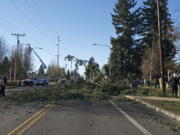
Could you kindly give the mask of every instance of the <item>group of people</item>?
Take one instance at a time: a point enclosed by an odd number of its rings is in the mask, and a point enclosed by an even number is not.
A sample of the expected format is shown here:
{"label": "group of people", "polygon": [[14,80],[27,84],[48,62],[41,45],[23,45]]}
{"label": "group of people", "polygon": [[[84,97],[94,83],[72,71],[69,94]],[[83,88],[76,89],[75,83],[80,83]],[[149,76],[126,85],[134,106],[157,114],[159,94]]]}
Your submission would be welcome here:
{"label": "group of people", "polygon": [[[169,87],[169,85],[172,90],[172,96],[178,97],[178,88],[180,92],[180,76],[179,76],[175,73],[173,73],[169,80],[166,80],[166,84],[168,84],[167,87]],[[162,88],[161,78],[157,79],[154,81],[154,84],[155,88]],[[145,79],[143,81],[143,85],[146,86],[150,86],[150,81],[149,81]],[[133,86],[132,84],[131,86]]]}
{"label": "group of people", "polygon": [[0,97],[3,96],[1,97],[5,97],[5,90],[7,82],[7,78],[8,77],[4,76],[1,82],[0,87],[1,85],[0,90]]}
{"label": "group of people", "polygon": [[[178,97],[178,85],[180,88],[180,77],[177,76],[176,73],[173,73],[169,80],[166,80],[166,82],[168,85],[169,88],[169,85],[172,90],[172,96]],[[158,81],[158,78],[155,83],[155,87],[157,88],[161,87],[160,88],[162,87],[161,81],[161,77]]]}

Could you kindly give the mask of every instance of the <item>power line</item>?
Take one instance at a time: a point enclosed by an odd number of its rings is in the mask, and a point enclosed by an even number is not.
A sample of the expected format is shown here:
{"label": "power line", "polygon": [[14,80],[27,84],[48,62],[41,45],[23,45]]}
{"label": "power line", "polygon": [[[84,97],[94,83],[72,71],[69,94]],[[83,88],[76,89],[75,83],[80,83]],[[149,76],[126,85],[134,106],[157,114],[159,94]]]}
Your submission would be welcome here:
{"label": "power line", "polygon": [[[45,25],[48,26],[46,22],[45,21],[41,16],[32,5],[29,0],[25,0],[27,4],[31,9],[39,20]],[[48,27],[51,32],[53,32],[51,28],[49,27]]]}
{"label": "power line", "polygon": [[[10,33],[15,30],[16,27],[17,28],[18,27],[8,20],[7,18],[4,17],[4,16],[0,16],[0,19],[2,23],[1,24],[4,25],[5,27],[0,27],[6,31],[8,31]],[[5,26],[4,24],[6,24]],[[6,27],[6,28],[5,28]]]}
{"label": "power line", "polygon": [[[1,20],[7,24],[10,24],[7,26],[4,25],[5,27],[1,27],[1,29],[3,29],[9,32],[10,34],[13,31],[17,30],[15,28],[19,29],[19,26],[16,25],[10,21],[6,18],[4,16],[0,16],[0,20]],[[11,27],[8,27],[8,26],[11,26]],[[37,40],[36,42],[38,42]],[[6,27],[6,28],[5,28]]]}
{"label": "power line", "polygon": [[[31,19],[19,8],[13,0],[9,0],[14,7],[24,16],[24,19],[25,17],[27,21],[34,27],[43,35],[44,35],[44,32],[41,31],[41,29],[39,29],[39,27],[35,25]],[[46,40],[46,35],[45,38]]]}
{"label": "power line", "polygon": [[17,28],[17,26],[15,25],[6,18],[2,16],[0,16],[0,19],[11,26],[13,29],[14,27]]}
{"label": "power line", "polygon": [[38,10],[42,17],[45,22],[46,20],[46,22],[50,27],[51,25],[51,27],[55,34],[57,34],[57,32],[53,25],[52,24],[47,18],[39,7],[37,3],[33,0],[31,0],[31,1],[36,9]]}
{"label": "power line", "polygon": [[[12,32],[12,29],[10,27],[5,26],[3,23],[0,24],[4,25],[5,27],[1,27],[1,29],[2,29],[7,32],[10,33]],[[6,28],[5,27],[6,27]]]}

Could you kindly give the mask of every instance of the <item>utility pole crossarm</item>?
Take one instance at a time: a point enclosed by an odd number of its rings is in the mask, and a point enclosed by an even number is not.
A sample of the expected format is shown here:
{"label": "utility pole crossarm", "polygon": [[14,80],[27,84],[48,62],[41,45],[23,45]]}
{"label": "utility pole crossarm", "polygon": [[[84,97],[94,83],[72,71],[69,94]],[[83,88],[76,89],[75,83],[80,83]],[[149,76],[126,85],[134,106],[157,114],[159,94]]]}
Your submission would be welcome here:
{"label": "utility pole crossarm", "polygon": [[16,34],[12,33],[11,35],[16,36],[27,36],[24,34]]}
{"label": "utility pole crossarm", "polygon": [[20,35],[22,37],[27,35],[23,34],[15,34],[17,33],[13,34],[13,33],[10,35],[18,37],[17,38],[17,45],[20,43],[19,40]]}

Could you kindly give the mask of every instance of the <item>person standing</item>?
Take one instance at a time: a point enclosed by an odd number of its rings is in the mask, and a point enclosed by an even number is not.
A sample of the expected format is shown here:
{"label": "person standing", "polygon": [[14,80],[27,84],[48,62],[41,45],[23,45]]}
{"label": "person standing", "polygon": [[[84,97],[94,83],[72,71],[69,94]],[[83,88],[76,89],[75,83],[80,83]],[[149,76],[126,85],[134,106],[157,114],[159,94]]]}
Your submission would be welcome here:
{"label": "person standing", "polygon": [[1,96],[5,97],[5,86],[4,79],[1,83],[0,96],[1,98]]}
{"label": "person standing", "polygon": [[6,75],[5,75],[2,80],[1,84],[0,93],[0,98],[1,96],[5,97],[5,91],[7,83],[7,79]]}
{"label": "person standing", "polygon": [[172,78],[171,79],[172,93],[174,97],[174,94],[177,98],[178,91],[178,87],[179,81],[178,76],[177,78],[175,73],[174,73]]}
{"label": "person standing", "polygon": [[7,78],[6,74],[3,78],[3,80],[6,87],[7,84]]}

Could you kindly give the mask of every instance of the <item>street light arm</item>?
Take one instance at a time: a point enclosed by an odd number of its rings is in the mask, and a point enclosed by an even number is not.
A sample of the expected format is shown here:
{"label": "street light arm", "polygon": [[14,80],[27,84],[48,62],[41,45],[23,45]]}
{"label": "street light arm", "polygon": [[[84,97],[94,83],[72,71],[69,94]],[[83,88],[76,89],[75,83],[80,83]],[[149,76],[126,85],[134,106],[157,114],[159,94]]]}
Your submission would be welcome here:
{"label": "street light arm", "polygon": [[109,45],[97,44],[95,43],[92,45],[97,46],[95,45],[100,46],[102,46],[110,48],[112,47]]}

